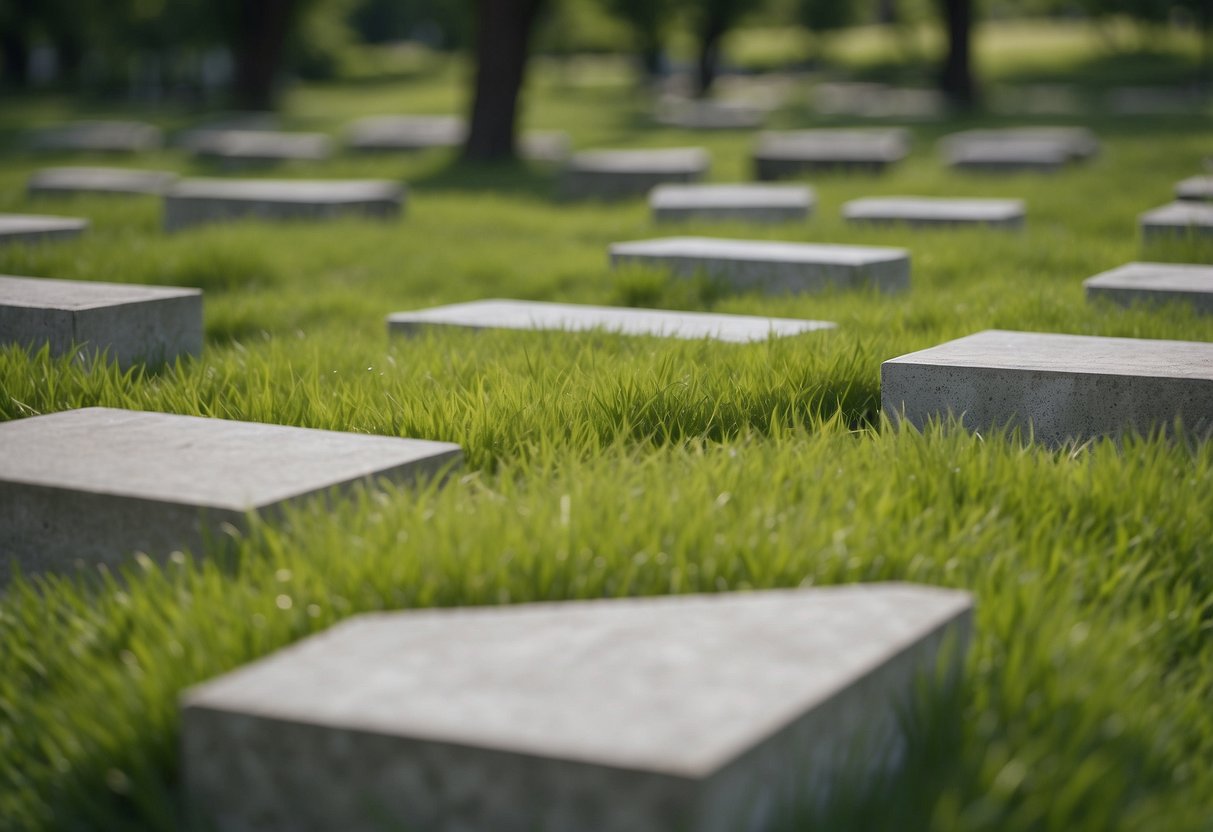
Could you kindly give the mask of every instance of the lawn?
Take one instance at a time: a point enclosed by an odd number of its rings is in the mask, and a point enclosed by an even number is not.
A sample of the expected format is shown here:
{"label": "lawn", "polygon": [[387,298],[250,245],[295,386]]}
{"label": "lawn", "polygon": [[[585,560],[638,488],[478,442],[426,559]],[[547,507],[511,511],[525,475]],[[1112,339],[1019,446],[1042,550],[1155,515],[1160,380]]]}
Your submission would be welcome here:
{"label": "lawn", "polygon": [[[688,225],[689,234],[896,245],[913,250],[912,291],[902,296],[856,293],[787,297],[729,293],[710,283],[607,268],[608,243],[664,235],[641,200],[609,205],[555,203],[551,170],[454,167],[447,153],[355,158],[281,168],[274,176],[396,178],[410,183],[408,214],[400,222],[230,226],[161,234],[156,199],[31,201],[23,191],[30,171],[67,160],[35,157],[16,146],[20,126],[81,114],[120,113],[53,98],[0,102],[0,210],[87,216],[95,226],[80,242],[0,250],[0,273],[203,287],[207,341],[202,358],[147,372],[0,348],[0,420],[100,405],[453,441],[465,447],[465,468],[445,484],[362,495],[329,511],[316,507],[159,564],[141,556],[100,583],[53,577],[16,585],[0,602],[0,830],[173,829],[179,822],[176,695],[183,689],[360,611],[904,580],[964,588],[976,595],[976,630],[957,700],[926,714],[909,767],[878,799],[832,806],[831,829],[1210,830],[1213,815],[1213,446],[1185,436],[1045,449],[1015,435],[973,435],[938,424],[922,432],[893,430],[879,413],[880,361],[986,328],[1213,341],[1213,321],[1179,307],[1126,310],[1084,301],[1081,279],[1137,258],[1213,262],[1207,244],[1142,249],[1135,215],[1169,201],[1174,181],[1198,172],[1213,143],[1208,115],[1087,119],[1104,144],[1097,160],[1052,176],[980,177],[947,172],[934,154],[934,139],[956,129],[1011,119],[954,119],[914,126],[914,154],[884,177],[813,177],[820,205],[810,222],[769,227]],[[752,313],[835,320],[839,329],[754,345],[546,333],[487,332],[388,337],[387,313],[490,296]],[[713,152],[713,180],[748,179],[748,134],[692,134],[648,125],[645,99],[621,79],[579,85],[545,61],[527,100],[527,127],[568,129],[578,146],[704,145]],[[450,65],[407,81],[298,87],[286,99],[287,126],[334,132],[356,115],[396,111],[441,112],[461,107],[461,69]],[[1013,196],[1027,200],[1029,224],[1023,233],[849,228],[839,214],[844,200],[878,194]],[[208,168],[170,150],[138,159],[138,166],[209,174]],[[772,127],[810,126],[800,90]],[[174,127],[185,113],[154,115]]]}

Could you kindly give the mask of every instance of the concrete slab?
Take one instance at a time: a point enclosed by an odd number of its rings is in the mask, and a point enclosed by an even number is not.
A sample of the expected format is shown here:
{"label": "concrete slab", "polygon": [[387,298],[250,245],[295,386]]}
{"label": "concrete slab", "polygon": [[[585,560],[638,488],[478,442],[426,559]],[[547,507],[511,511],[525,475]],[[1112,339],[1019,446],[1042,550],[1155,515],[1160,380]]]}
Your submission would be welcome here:
{"label": "concrete slab", "polygon": [[353,216],[392,220],[402,214],[405,198],[405,187],[398,183],[382,180],[285,180],[187,179],[174,186],[165,196],[165,229],[171,231],[199,224],[246,219],[275,220],[322,220]]}
{"label": "concrete slab", "polygon": [[770,222],[802,221],[808,218],[816,203],[815,193],[808,186],[790,185],[739,184],[724,184],[661,185],[650,192],[649,200],[654,219],[658,222],[700,220]]}
{"label": "concrete slab", "polygon": [[54,167],[40,170],[31,175],[27,182],[27,191],[30,196],[67,196],[85,194],[118,195],[161,195],[179,178],[174,172],[100,167]]}
{"label": "concrete slab", "polygon": [[78,218],[37,215],[0,214],[0,245],[11,243],[39,243],[49,241],[68,240],[78,238],[89,226],[89,220]]}
{"label": "concrete slab", "polygon": [[1088,299],[1106,299],[1125,306],[1141,303],[1165,303],[1175,301],[1186,302],[1202,313],[1213,314],[1213,266],[1188,264],[1134,262],[1100,274],[1083,281]]}
{"label": "concrete slab", "polygon": [[1196,176],[1177,182],[1175,190],[1176,199],[1187,201],[1213,201],[1213,174],[1203,176]]}
{"label": "concrete slab", "polygon": [[738,289],[759,289],[769,292],[804,292],[871,287],[888,292],[904,290],[909,287],[910,263],[909,251],[900,248],[757,241],[694,237],[674,237],[612,244],[609,251],[612,267],[635,265],[666,269],[677,276],[688,277],[700,274],[723,281]]}
{"label": "concrete slab", "polygon": [[699,181],[706,175],[710,162],[710,155],[703,148],[661,148],[657,149],[584,151],[573,155],[562,172],[558,188],[559,195],[566,199],[616,199],[642,195],[661,184]]}
{"label": "concrete slab", "polygon": [[[370,152],[419,151],[436,148],[454,148],[463,145],[467,134],[467,121],[460,116],[405,115],[401,116],[375,116],[359,119],[351,124],[347,131],[347,143],[352,150]],[[520,137],[518,151],[523,158],[544,162],[561,162],[568,158],[571,148],[571,141],[567,133],[560,131],[528,131]]]}
{"label": "concrete slab", "polygon": [[1213,431],[1213,343],[1206,343],[1017,332],[990,330],[886,361],[881,366],[882,409],[894,420],[904,419],[921,428],[930,418],[958,415],[967,429],[982,431],[993,426],[1032,427],[1036,440],[1049,444],[1107,436],[1118,437],[1127,431],[1170,430],[1177,416],[1197,435]]}
{"label": "concrete slab", "polygon": [[10,561],[14,557],[25,575],[69,569],[79,560],[87,565],[119,563],[134,550],[158,557],[186,547],[198,552],[203,542],[226,522],[241,528],[250,510],[273,518],[284,506],[310,496],[382,478],[402,482],[433,473],[461,458],[459,446],[446,443],[105,408],[88,408],[0,423],[0,583],[8,581]]}
{"label": "concrete slab", "polygon": [[1064,145],[1054,141],[1034,139],[972,141],[942,147],[943,162],[953,169],[994,173],[1041,172],[1056,172],[1067,166],[1073,158]]}
{"label": "concrete slab", "polygon": [[324,161],[332,155],[332,141],[327,135],[316,133],[294,133],[275,131],[236,130],[215,130],[207,137],[196,140],[193,151],[198,158],[217,163],[230,168],[274,164],[293,161]]}
{"label": "concrete slab", "polygon": [[657,123],[664,126],[688,130],[747,130],[760,128],[769,116],[769,108],[744,101],[689,99],[683,98],[669,98],[658,103],[654,118]]}
{"label": "concrete slab", "polygon": [[916,682],[929,697],[956,681],[971,624],[972,600],[966,593],[908,584],[872,584],[827,588],[415,611],[357,617],[251,665],[187,691],[182,700],[183,769],[188,806],[206,822],[244,832],[410,829],[432,832],[769,832],[791,806],[817,805],[843,782],[863,788],[866,777],[899,767],[907,744],[898,717],[911,710]]}
{"label": "concrete slab", "polygon": [[1034,148],[1054,146],[1063,150],[1067,161],[1079,161],[1093,158],[1098,155],[1100,148],[1098,137],[1089,129],[1081,127],[1049,126],[1027,126],[993,129],[976,129],[950,134],[940,140],[939,145],[947,156],[950,151],[967,152],[974,158],[985,152],[998,160],[998,156],[1010,157],[1022,147],[1028,156],[1027,163],[1032,164]]}
{"label": "concrete slab", "polygon": [[796,175],[806,171],[843,171],[880,172],[909,153],[909,134],[902,128],[845,130],[825,129],[760,133],[753,151],[756,177],[762,181]]}
{"label": "concrete slab", "polygon": [[559,330],[577,332],[600,330],[623,335],[643,335],[695,340],[707,338],[721,341],[745,343],[833,328],[835,324],[823,321],[649,309],[626,308],[493,299],[392,314],[388,319],[389,332],[409,334],[430,327],[450,326],[469,329]]}
{"label": "concrete slab", "polygon": [[158,149],[163,145],[162,131],[153,125],[139,122],[97,120],[75,122],[34,130],[30,136],[31,149],[46,151],[65,152],[132,153]]}
{"label": "concrete slab", "polygon": [[836,116],[851,116],[865,118],[892,118],[912,120],[930,120],[943,115],[947,108],[945,99],[937,90],[917,88],[900,88],[878,83],[862,82],[827,82],[818,84],[811,90],[810,105],[818,114]]}
{"label": "concrete slab", "polygon": [[231,131],[277,131],[281,125],[276,113],[265,111],[234,111],[217,114],[198,124],[180,131],[173,136],[172,145],[188,151],[196,151],[213,142],[216,136]]}
{"label": "concrete slab", "polygon": [[36,350],[48,344],[52,355],[62,355],[78,344],[88,352],[105,352],[123,368],[139,362],[157,363],[174,360],[181,355],[200,355],[203,341],[202,294],[198,289],[5,276],[0,275],[0,343],[17,344]]}
{"label": "concrete slab", "polygon": [[1023,228],[1026,207],[1021,199],[1004,199],[942,198],[910,196],[865,198],[851,201],[843,205],[843,217],[851,223],[885,224],[902,223],[914,226],[944,227],[979,226],[1013,229]]}
{"label": "concrete slab", "polygon": [[1213,205],[1194,201],[1177,201],[1139,215],[1139,223],[1144,241],[1191,236],[1207,237],[1213,235]]}

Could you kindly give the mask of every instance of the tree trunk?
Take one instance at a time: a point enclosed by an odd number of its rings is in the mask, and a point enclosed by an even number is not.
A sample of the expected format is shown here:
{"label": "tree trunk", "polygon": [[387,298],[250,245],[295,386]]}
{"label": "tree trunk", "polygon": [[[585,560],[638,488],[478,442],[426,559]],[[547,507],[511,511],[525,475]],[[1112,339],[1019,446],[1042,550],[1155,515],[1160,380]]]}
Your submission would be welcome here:
{"label": "tree trunk", "polygon": [[519,97],[524,80],[529,54],[529,42],[534,23],[544,0],[476,0],[475,35],[476,75],[469,132],[463,151],[463,159],[481,161],[504,161],[516,158],[516,133]]}
{"label": "tree trunk", "polygon": [[249,110],[270,110],[275,103],[277,83],[287,39],[297,8],[296,0],[243,0],[239,5],[233,44],[234,75],[233,92],[236,104],[239,108]]}
{"label": "tree trunk", "polygon": [[706,16],[701,34],[696,83],[696,95],[701,98],[705,98],[709,95],[719,70],[720,48],[727,26],[723,19],[709,11]]}
{"label": "tree trunk", "polygon": [[948,33],[948,50],[940,78],[941,90],[958,109],[973,109],[977,100],[977,90],[971,63],[971,44],[973,20],[973,0],[941,0]]}
{"label": "tree trunk", "polygon": [[651,84],[658,82],[664,74],[663,57],[663,50],[660,38],[654,34],[642,33],[640,37],[640,60],[645,82]]}
{"label": "tree trunk", "polygon": [[898,23],[900,19],[896,0],[880,0],[877,4],[877,22],[884,25],[894,25]]}
{"label": "tree trunk", "polygon": [[2,82],[4,86],[14,89],[26,89],[29,84],[29,44],[24,32],[12,27],[4,27],[4,31],[0,34],[0,53],[2,53]]}

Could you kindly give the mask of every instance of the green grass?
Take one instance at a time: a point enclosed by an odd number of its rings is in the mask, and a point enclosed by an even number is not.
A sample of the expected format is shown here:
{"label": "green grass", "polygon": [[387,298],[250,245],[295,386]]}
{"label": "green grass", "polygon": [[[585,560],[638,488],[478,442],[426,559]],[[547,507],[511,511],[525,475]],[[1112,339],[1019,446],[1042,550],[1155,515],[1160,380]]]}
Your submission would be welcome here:
{"label": "green grass", "polygon": [[[943,171],[931,148],[939,134],[994,119],[968,119],[915,127],[915,154],[885,178],[815,178],[820,207],[810,222],[766,228],[696,225],[686,231],[744,237],[905,245],[913,250],[912,292],[767,298],[605,265],[608,242],[663,234],[640,203],[558,205],[543,169],[454,169],[442,153],[286,167],[280,176],[381,176],[410,182],[409,215],[399,222],[269,226],[247,224],[162,235],[155,200],[29,201],[22,192],[27,173],[49,162],[14,150],[0,158],[0,210],[88,215],[95,228],[79,243],[0,250],[0,273],[199,286],[207,290],[204,356],[147,373],[0,348],[0,420],[98,404],[460,442],[467,465],[445,485],[365,494],[329,512],[314,507],[160,564],[134,557],[115,579],[40,578],[0,599],[0,829],[172,829],[179,821],[176,697],[180,690],[359,611],[895,580],[963,587],[977,596],[976,633],[957,700],[919,717],[930,726],[911,747],[912,764],[881,799],[835,805],[832,829],[1201,830],[1213,824],[1213,445],[1156,439],[1049,450],[1000,434],[977,436],[936,426],[922,433],[892,431],[878,414],[880,361],[987,327],[1213,341],[1213,321],[1179,307],[1125,310],[1083,301],[1083,277],[1143,257],[1213,262],[1204,244],[1142,251],[1134,217],[1168,200],[1173,181],[1197,172],[1213,144],[1208,121],[1193,118],[1093,120],[1105,146],[1098,160],[1056,176],[970,177]],[[838,321],[839,329],[754,346],[547,333],[438,333],[390,339],[383,318],[394,310],[498,296],[801,316]],[[646,126],[643,100],[621,83],[578,86],[544,71],[526,105],[529,126],[569,128],[579,146],[704,144],[714,152],[713,179],[746,178],[747,135],[691,135]],[[841,202],[865,194],[1023,196],[1030,209],[1022,234],[853,229],[839,219]],[[402,82],[295,89],[288,102],[288,124],[334,131],[352,116],[396,109],[459,110],[458,70]],[[68,101],[0,105],[0,130],[75,112]],[[207,170],[167,151],[143,161],[196,174]],[[776,126],[809,125],[804,109],[790,106]]]}

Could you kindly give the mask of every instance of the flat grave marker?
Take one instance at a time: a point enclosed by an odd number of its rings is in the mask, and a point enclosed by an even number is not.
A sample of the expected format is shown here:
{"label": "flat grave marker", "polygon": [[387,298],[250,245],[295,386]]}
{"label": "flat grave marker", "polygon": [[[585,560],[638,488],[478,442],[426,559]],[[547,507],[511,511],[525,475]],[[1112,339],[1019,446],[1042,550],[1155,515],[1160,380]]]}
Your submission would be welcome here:
{"label": "flat grave marker", "polygon": [[688,130],[747,130],[760,128],[769,116],[769,108],[744,101],[674,98],[659,102],[655,115],[655,121],[660,125]]}
{"label": "flat grave marker", "polygon": [[193,150],[198,158],[215,162],[230,168],[272,164],[294,161],[324,161],[332,155],[332,141],[327,135],[316,133],[295,133],[276,131],[239,130],[216,130],[209,136],[196,141]]}
{"label": "flat grave marker", "polygon": [[174,172],[100,167],[55,167],[40,170],[31,175],[27,182],[27,191],[30,196],[67,196],[85,194],[120,195],[161,195],[179,178]]}
{"label": "flat grave marker", "polygon": [[697,182],[706,175],[710,164],[710,155],[702,148],[685,147],[630,150],[595,150],[575,153],[566,164],[561,174],[558,193],[565,199],[617,199],[647,194],[652,188],[665,183]]}
{"label": "flat grave marker", "polygon": [[0,575],[0,585],[9,577],[9,559],[15,557],[25,575],[67,569],[77,562],[114,565],[136,550],[158,557],[186,547],[197,552],[208,534],[214,535],[225,522],[241,528],[249,510],[273,516],[291,502],[380,478],[402,482],[433,473],[460,459],[460,448],[454,444],[197,417],[101,408],[87,408],[0,423]]}
{"label": "flat grave marker", "polygon": [[1049,445],[1104,436],[1118,437],[1127,431],[1169,430],[1178,416],[1197,435],[1213,429],[1213,343],[1099,337],[989,330],[886,361],[881,366],[882,410],[895,420],[903,419],[920,428],[930,419],[956,415],[967,429],[983,431],[993,426],[1031,427],[1036,439]]}
{"label": "flat grave marker", "polygon": [[0,214],[0,245],[8,243],[36,243],[74,239],[80,236],[89,226],[89,220],[79,218],[38,215]]}
{"label": "flat grave marker", "polygon": [[1175,189],[1176,199],[1187,201],[1213,201],[1213,175],[1191,177],[1178,182]]}
{"label": "flat grave marker", "polygon": [[180,182],[167,193],[165,199],[165,229],[171,231],[199,224],[254,218],[266,220],[322,220],[353,216],[392,220],[402,214],[405,198],[405,186],[385,180],[338,180],[188,179]]}
{"label": "flat grave marker", "polygon": [[1164,303],[1174,301],[1184,301],[1201,313],[1213,314],[1213,266],[1205,265],[1166,263],[1133,262],[1089,278],[1083,283],[1088,299],[1103,298],[1125,306],[1141,303]]}
{"label": "flat grave marker", "polygon": [[98,121],[79,121],[38,129],[30,134],[30,145],[34,150],[58,152],[133,153],[158,149],[163,145],[162,131],[153,125],[139,122]]}
{"label": "flat grave marker", "polygon": [[[401,115],[397,116],[372,116],[359,119],[352,123],[347,130],[347,144],[353,150],[367,152],[408,152],[439,148],[453,148],[461,146],[467,138],[467,122],[462,117],[441,115]],[[564,161],[570,153],[571,142],[566,132],[537,130],[524,133],[519,138],[519,155],[532,161],[551,162]]]}
{"label": "flat grave marker", "polygon": [[846,171],[881,172],[890,165],[905,158],[909,151],[909,133],[899,128],[879,129],[819,129],[760,133],[753,151],[756,179],[771,180],[796,175],[806,171]]}
{"label": "flat grave marker", "polygon": [[612,267],[636,265],[665,269],[679,277],[690,277],[701,273],[743,290],[756,288],[769,292],[817,292],[833,288],[848,289],[872,287],[889,293],[909,288],[910,254],[902,248],[757,241],[698,237],[672,237],[612,244],[608,249]]}
{"label": "flat grave marker", "polygon": [[202,295],[199,289],[6,276],[0,275],[0,343],[17,344],[34,350],[48,344],[51,355],[62,355],[78,344],[91,353],[104,351],[123,368],[139,362],[171,362],[180,355],[200,355],[203,341]]}
{"label": "flat grave marker", "polygon": [[1139,223],[1144,241],[1148,241],[1189,236],[1213,236],[1213,205],[1194,201],[1177,201],[1139,215]]}
{"label": "flat grave marker", "polygon": [[1015,229],[1023,228],[1025,213],[1024,201],[1016,199],[943,198],[910,196],[859,198],[843,204],[843,217],[851,223],[884,224],[902,223],[914,226],[942,227],[975,226]]}
{"label": "flat grave marker", "polygon": [[816,204],[815,192],[807,186],[739,183],[724,184],[660,185],[650,192],[649,200],[654,219],[659,222],[701,220],[769,222],[806,221]]}
{"label": "flat grave marker", "polygon": [[746,343],[834,328],[835,324],[822,321],[651,309],[641,309],[493,299],[397,313],[388,317],[389,331],[408,334],[425,328],[447,326],[472,329],[558,330],[576,332],[600,330],[623,335],[644,335],[685,339],[711,339],[728,342]]}
{"label": "flat grave marker", "polygon": [[1051,172],[1059,170],[1072,162],[1093,158],[1099,151],[1099,141],[1093,133],[1085,128],[1063,127],[1021,127],[1017,128],[971,130],[952,134],[941,139],[938,146],[946,164],[952,168],[993,172],[1011,172],[1028,171]]}
{"label": "flat grave marker", "polygon": [[944,115],[947,103],[941,93],[934,89],[894,87],[886,84],[865,82],[827,82],[817,84],[811,91],[810,103],[815,112],[823,115],[850,116],[865,118],[893,118],[909,120],[928,120]]}
{"label": "flat grave marker", "polygon": [[838,587],[415,611],[360,616],[186,692],[182,699],[182,760],[187,804],[202,819],[224,829],[370,832],[392,827],[445,832],[722,832],[771,830],[791,808],[820,805],[843,784],[857,784],[903,765],[907,741],[900,722],[918,690],[936,696],[958,679],[973,614],[968,593],[910,584],[869,584]]}
{"label": "flat grave marker", "polygon": [[185,150],[195,152],[208,146],[217,136],[230,131],[278,131],[280,125],[279,118],[275,113],[266,111],[236,111],[216,115],[205,121],[179,131],[173,137],[172,144]]}

